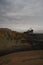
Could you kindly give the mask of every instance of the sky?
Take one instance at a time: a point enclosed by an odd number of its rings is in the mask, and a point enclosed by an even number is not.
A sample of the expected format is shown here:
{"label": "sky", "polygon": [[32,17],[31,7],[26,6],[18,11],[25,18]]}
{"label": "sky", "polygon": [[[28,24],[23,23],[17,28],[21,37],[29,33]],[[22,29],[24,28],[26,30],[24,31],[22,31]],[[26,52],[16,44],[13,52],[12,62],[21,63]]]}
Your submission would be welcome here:
{"label": "sky", "polygon": [[43,30],[43,0],[0,0],[0,28],[9,28],[13,30],[20,31],[24,31],[30,29],[34,29],[35,31],[38,30]]}

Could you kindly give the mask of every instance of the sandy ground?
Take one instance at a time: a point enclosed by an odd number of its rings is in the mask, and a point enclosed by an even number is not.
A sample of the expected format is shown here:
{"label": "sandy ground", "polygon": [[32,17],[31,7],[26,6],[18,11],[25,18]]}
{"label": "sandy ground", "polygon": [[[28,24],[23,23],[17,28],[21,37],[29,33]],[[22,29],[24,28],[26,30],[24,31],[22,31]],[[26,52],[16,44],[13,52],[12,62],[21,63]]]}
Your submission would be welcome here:
{"label": "sandy ground", "polygon": [[26,51],[13,53],[3,56],[0,57],[0,65],[43,65],[43,50],[36,50],[32,51]]}

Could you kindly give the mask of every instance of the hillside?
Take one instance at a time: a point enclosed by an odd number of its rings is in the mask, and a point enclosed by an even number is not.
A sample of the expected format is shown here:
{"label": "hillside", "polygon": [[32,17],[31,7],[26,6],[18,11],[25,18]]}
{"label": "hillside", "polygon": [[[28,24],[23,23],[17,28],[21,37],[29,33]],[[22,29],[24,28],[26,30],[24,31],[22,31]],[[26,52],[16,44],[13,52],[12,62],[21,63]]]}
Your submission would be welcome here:
{"label": "hillside", "polygon": [[11,48],[16,47],[17,47],[21,46],[19,47],[24,46],[31,46],[31,44],[27,42],[23,42],[21,41],[26,39],[26,35],[23,33],[18,32],[10,30],[11,29],[4,28],[0,28],[0,50]]}
{"label": "hillside", "polygon": [[20,47],[22,47],[20,48],[27,47],[31,49],[43,49],[43,32],[42,34],[34,33],[33,34],[33,30],[28,30],[24,32],[20,33],[20,32],[13,31],[7,28],[0,28],[0,50],[2,50],[14,48]]}

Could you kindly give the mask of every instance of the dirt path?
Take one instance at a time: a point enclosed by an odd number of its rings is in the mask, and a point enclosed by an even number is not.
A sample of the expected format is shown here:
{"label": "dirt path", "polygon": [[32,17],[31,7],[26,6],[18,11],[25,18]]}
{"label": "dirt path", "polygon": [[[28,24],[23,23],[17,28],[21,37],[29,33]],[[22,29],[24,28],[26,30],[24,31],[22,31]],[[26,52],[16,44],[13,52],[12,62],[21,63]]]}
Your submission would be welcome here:
{"label": "dirt path", "polygon": [[37,50],[33,51],[26,51],[13,53],[3,56],[0,57],[0,65],[43,65],[43,50]]}

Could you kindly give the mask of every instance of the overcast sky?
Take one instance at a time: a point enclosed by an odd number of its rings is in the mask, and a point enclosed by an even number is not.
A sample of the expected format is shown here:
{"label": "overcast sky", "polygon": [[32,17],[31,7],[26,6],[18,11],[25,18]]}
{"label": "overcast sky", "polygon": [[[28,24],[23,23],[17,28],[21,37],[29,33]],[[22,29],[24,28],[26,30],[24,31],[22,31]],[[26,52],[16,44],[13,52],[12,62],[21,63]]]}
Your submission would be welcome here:
{"label": "overcast sky", "polygon": [[0,0],[0,27],[5,27],[10,28],[14,30],[21,31],[26,30],[32,28],[35,30],[40,30],[41,29],[42,31],[43,27],[43,0]]}

